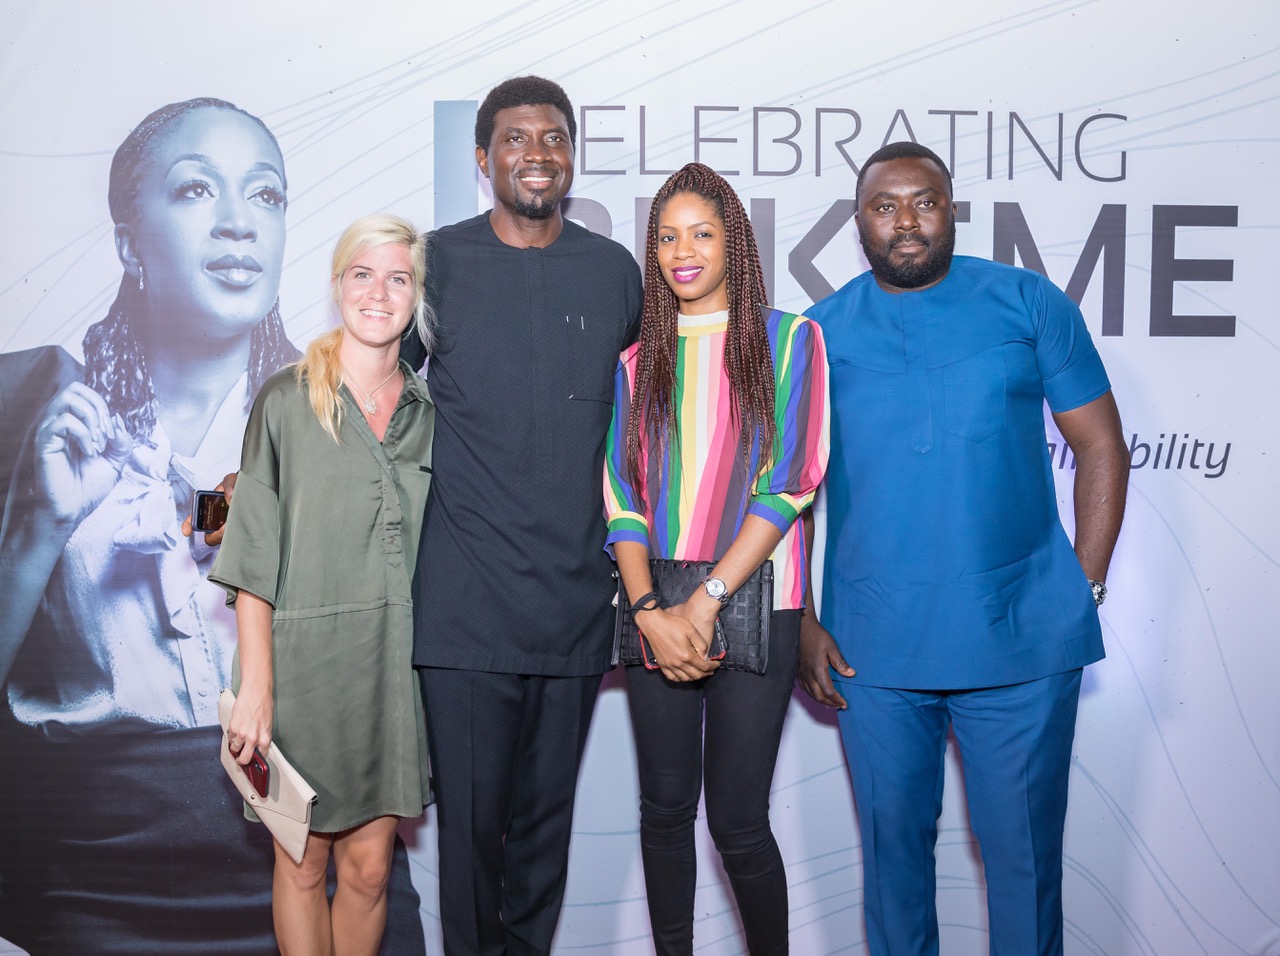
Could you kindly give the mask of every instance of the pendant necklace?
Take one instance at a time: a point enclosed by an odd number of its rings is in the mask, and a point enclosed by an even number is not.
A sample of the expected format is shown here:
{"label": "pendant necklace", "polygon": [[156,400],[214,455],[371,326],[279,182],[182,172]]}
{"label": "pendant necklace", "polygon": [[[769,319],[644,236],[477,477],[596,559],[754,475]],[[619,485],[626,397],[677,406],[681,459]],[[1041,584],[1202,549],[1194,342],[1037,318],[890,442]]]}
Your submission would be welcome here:
{"label": "pendant necklace", "polygon": [[392,379],[400,370],[398,364],[390,374],[371,390],[365,393],[356,382],[354,378],[344,365],[342,366],[347,383],[355,388],[358,397],[363,396],[360,402],[365,411],[370,415],[376,414],[378,407],[373,395]]}

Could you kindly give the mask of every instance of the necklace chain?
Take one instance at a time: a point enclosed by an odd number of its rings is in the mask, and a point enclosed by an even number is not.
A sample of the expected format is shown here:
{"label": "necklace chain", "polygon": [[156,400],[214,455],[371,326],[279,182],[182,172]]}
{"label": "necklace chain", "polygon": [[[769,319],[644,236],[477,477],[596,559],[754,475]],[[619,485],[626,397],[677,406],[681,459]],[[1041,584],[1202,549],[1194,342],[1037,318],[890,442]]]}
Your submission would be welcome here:
{"label": "necklace chain", "polygon": [[356,382],[354,376],[342,365],[346,382],[353,386],[361,399],[361,405],[368,414],[376,414],[378,406],[373,396],[378,391],[392,379],[400,370],[398,364],[390,374],[370,390],[366,392]]}

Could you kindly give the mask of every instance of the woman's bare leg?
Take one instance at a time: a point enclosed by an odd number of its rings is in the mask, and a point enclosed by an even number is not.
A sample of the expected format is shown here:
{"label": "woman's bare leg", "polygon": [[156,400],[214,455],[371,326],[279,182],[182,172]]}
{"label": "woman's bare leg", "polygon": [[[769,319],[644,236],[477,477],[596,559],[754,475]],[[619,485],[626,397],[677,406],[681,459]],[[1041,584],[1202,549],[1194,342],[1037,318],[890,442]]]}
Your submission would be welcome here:
{"label": "woman's bare leg", "polygon": [[333,834],[312,832],[307,842],[302,863],[296,864],[278,843],[274,843],[275,855],[272,904],[275,932],[282,956],[333,956],[334,951],[329,906],[326,893],[326,874],[329,854],[333,841]]}
{"label": "woman's bare leg", "polygon": [[333,953],[337,956],[374,956],[377,952],[385,927],[387,915],[387,885],[389,879],[394,838],[400,818],[388,816],[378,818],[337,835],[333,847],[338,886],[332,903]]}

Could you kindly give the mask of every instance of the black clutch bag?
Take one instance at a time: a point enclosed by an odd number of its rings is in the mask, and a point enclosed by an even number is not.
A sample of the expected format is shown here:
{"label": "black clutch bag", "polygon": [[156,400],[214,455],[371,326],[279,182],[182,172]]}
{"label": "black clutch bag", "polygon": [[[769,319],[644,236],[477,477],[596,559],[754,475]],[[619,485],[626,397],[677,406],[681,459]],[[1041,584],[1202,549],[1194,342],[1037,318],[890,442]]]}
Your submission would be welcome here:
{"label": "black clutch bag", "polygon": [[[768,664],[769,627],[773,606],[773,568],[771,560],[766,560],[734,594],[720,613],[717,622],[717,634],[709,651],[712,658],[720,657],[724,668],[763,674]],[[714,562],[697,562],[655,558],[650,561],[653,586],[659,597],[658,606],[664,609],[683,603],[714,569]],[[620,586],[614,640],[614,662],[630,666],[640,664],[652,670],[658,666],[633,618],[624,588]]]}

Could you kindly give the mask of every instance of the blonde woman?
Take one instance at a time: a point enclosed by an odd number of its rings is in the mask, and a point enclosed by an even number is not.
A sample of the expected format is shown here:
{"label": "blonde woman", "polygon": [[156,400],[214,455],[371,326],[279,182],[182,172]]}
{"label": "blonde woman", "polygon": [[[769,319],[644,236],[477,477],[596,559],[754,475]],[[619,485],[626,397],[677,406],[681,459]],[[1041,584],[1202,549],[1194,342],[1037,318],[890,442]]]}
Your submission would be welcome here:
{"label": "blonde woman", "polygon": [[[412,622],[410,587],[429,484],[434,411],[425,384],[399,356],[400,336],[412,320],[427,342],[431,331],[422,297],[426,242],[406,220],[376,214],[354,222],[339,239],[333,255],[332,289],[342,326],[313,341],[300,363],[267,379],[249,417],[233,508],[211,579],[226,588],[234,605],[239,634],[235,676],[237,699],[229,727],[229,745],[243,763],[274,740],[318,793],[304,860],[297,865],[276,845],[272,916],[282,953],[375,953],[386,921],[386,889],[397,819],[418,816],[430,798],[422,705],[411,662]],[[331,907],[325,896],[325,871],[332,851],[339,883]]]}

